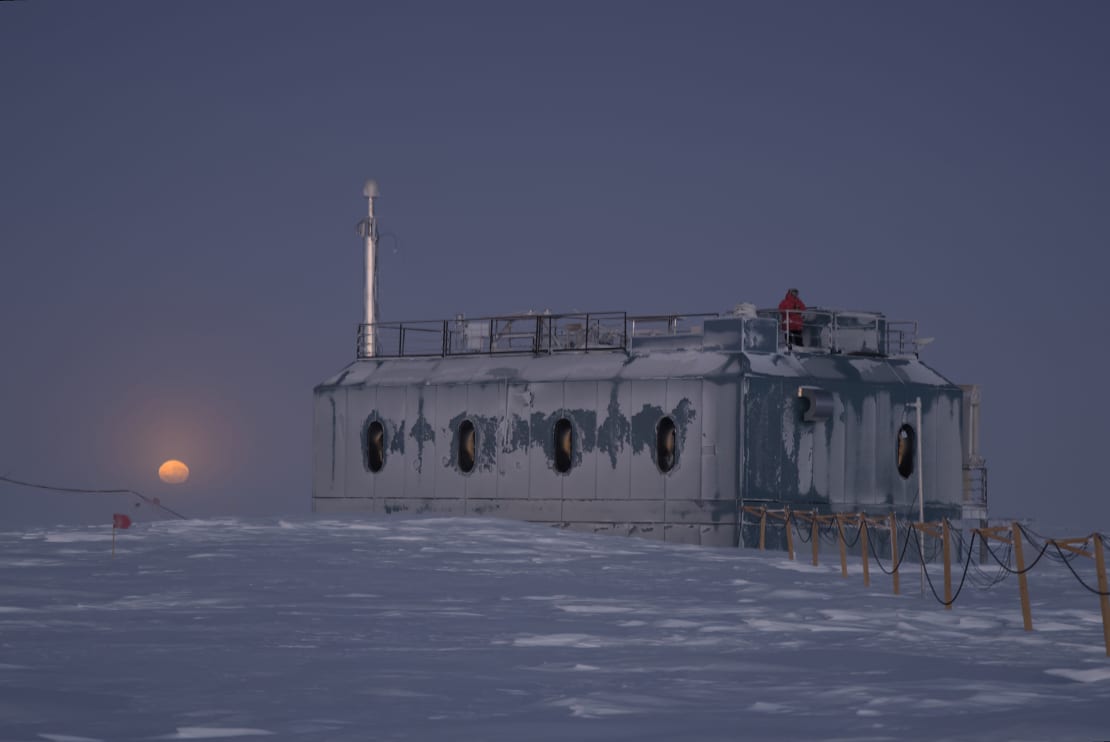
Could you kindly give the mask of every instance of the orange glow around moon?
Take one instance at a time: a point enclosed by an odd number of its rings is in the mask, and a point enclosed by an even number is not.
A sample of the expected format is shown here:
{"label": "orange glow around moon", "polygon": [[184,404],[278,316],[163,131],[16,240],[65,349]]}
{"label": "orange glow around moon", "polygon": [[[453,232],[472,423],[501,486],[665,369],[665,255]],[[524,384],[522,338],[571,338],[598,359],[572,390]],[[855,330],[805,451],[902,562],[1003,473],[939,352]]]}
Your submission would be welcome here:
{"label": "orange glow around moon", "polygon": [[185,482],[188,478],[190,472],[186,464],[178,460],[171,459],[164,462],[158,469],[158,476],[164,482],[171,484],[177,484]]}

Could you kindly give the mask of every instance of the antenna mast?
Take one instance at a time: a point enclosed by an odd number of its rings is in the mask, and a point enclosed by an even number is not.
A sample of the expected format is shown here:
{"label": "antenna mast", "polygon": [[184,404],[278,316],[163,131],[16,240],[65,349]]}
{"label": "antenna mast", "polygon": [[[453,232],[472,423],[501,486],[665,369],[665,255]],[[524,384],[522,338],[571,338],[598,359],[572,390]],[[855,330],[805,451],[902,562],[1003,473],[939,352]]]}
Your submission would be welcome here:
{"label": "antenna mast", "polygon": [[363,194],[368,203],[368,215],[357,224],[358,235],[364,239],[365,257],[363,330],[361,334],[363,345],[360,349],[364,357],[371,357],[375,355],[375,330],[373,326],[381,318],[378,308],[377,253],[378,231],[374,211],[374,201],[379,195],[379,189],[375,180],[367,180],[363,189]]}

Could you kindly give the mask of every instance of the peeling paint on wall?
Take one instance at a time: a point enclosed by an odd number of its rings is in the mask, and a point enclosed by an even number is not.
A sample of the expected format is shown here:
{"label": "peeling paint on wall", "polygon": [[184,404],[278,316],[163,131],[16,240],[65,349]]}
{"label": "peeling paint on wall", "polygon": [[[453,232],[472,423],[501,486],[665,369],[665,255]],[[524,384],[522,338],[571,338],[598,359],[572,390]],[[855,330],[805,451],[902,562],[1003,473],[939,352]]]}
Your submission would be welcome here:
{"label": "peeling paint on wall", "polygon": [[400,423],[394,424],[390,421],[387,427],[397,431],[396,434],[390,436],[388,441],[389,445],[389,452],[403,455],[405,450],[405,432],[406,423],[404,419]]}
{"label": "peeling paint on wall", "polygon": [[683,398],[675,408],[671,411],[671,416],[675,423],[678,433],[679,444],[676,453],[675,469],[679,466],[682,452],[686,447],[687,441],[687,432],[691,424],[696,417],[696,411],[691,401],[687,398]]}
{"label": "peeling paint on wall", "polygon": [[650,452],[654,450],[657,423],[665,415],[662,407],[644,403],[640,411],[631,417],[631,443],[634,454],[640,454],[645,448]]}
{"label": "peeling paint on wall", "polygon": [[630,441],[631,425],[629,421],[622,413],[619,403],[619,384],[613,384],[607,409],[607,417],[598,430],[598,449],[607,454],[612,468],[616,469],[619,455]]}
{"label": "peeling paint on wall", "polygon": [[583,409],[579,408],[566,411],[574,424],[579,444],[577,448],[586,453],[592,453],[597,447],[597,412],[592,409]]}
{"label": "peeling paint on wall", "polygon": [[424,415],[425,400],[421,394],[418,403],[418,415],[409,433],[417,445],[417,455],[414,464],[414,470],[418,473],[422,473],[424,450],[426,443],[435,441],[435,431]]}
{"label": "peeling paint on wall", "polygon": [[504,444],[502,450],[505,454],[517,451],[527,451],[529,444],[529,421],[514,413],[511,416],[506,425]]}

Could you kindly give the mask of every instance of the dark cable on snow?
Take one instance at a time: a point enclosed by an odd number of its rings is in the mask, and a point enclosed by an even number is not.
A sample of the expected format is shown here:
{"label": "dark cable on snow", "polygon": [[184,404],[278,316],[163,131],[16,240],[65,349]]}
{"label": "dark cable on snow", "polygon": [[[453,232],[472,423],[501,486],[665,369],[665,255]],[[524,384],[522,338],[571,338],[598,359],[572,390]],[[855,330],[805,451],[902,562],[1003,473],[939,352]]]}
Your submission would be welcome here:
{"label": "dark cable on snow", "polygon": [[180,519],[188,519],[183,515],[138,491],[127,489],[94,489],[59,487],[13,479],[7,476],[0,476],[0,480],[19,486],[47,491],[67,493],[90,494],[132,495],[155,507],[167,512]]}

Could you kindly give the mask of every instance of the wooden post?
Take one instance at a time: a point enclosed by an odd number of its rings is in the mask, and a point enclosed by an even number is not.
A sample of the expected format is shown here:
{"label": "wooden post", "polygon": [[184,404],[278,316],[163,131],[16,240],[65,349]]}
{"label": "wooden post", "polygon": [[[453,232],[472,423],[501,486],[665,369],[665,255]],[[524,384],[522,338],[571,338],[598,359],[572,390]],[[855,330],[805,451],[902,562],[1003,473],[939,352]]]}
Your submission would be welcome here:
{"label": "wooden post", "polygon": [[1015,559],[1018,572],[1019,586],[1024,627],[1025,631],[1032,631],[1032,623],[1027,580],[1027,576],[1024,572],[1025,567],[1023,554],[1020,528],[1018,522],[1012,522],[1013,543]]}
{"label": "wooden post", "polygon": [[869,561],[870,555],[868,537],[867,518],[866,513],[860,513],[859,516],[861,547],[861,553],[863,565],[864,586],[870,586],[869,567]]}
{"label": "wooden post", "polygon": [[1103,623],[1105,648],[1107,656],[1110,657],[1110,599],[1107,595],[1108,587],[1104,553],[1104,545],[1100,534],[1094,534],[1094,545],[1096,568],[1098,579],[1098,589],[1101,594],[1100,598],[1101,612]]}
{"label": "wooden post", "polygon": [[792,562],[794,559],[794,547],[791,523],[792,515],[790,508],[788,507],[784,508],[785,517],[785,526],[789,558]]}
{"label": "wooden post", "polygon": [[847,577],[846,547],[843,529],[843,515],[839,513],[835,515],[837,527],[839,552],[840,556],[842,577]]}
{"label": "wooden post", "polygon": [[950,528],[948,520],[946,516],[943,520],[943,537],[942,535],[943,547],[944,579],[944,597],[946,610],[951,610],[952,606],[951,602],[952,598],[951,575],[950,542]]}
{"label": "wooden post", "polygon": [[819,517],[816,510],[811,511],[812,525],[811,532],[812,554],[812,563],[814,566],[818,566],[819,529]]}
{"label": "wooden post", "polygon": [[891,535],[890,540],[891,544],[892,564],[892,573],[893,593],[897,595],[900,591],[899,575],[898,570],[897,531],[896,514],[892,511],[889,516],[890,530]]}
{"label": "wooden post", "polygon": [[761,507],[760,518],[759,547],[760,552],[765,550],[765,537],[766,529],[767,509],[765,505]]}

